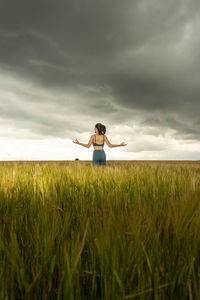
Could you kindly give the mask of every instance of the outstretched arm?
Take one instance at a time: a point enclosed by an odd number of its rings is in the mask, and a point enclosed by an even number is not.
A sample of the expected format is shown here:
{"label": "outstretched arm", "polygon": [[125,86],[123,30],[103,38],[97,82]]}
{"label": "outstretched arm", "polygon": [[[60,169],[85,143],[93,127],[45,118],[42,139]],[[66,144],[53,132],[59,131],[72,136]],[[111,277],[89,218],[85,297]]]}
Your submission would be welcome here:
{"label": "outstretched arm", "polygon": [[107,137],[108,136],[104,136],[106,143],[110,148],[117,147],[125,146],[128,145],[123,142],[120,144],[119,145],[115,144],[111,144]]}
{"label": "outstretched arm", "polygon": [[77,144],[81,145],[87,148],[89,148],[90,147],[92,143],[93,137],[91,136],[89,141],[88,144],[80,143],[77,139],[74,141],[73,142]]}

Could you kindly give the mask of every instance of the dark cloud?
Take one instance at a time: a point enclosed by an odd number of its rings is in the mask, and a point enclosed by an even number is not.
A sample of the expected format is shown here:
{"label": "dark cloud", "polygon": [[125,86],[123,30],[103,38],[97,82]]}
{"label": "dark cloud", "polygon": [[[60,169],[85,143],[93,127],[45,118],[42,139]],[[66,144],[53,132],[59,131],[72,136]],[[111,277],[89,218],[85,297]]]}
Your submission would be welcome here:
{"label": "dark cloud", "polygon": [[[104,0],[38,1],[12,1],[8,0],[0,2],[0,61],[1,75],[7,74],[8,82],[1,86],[1,107],[0,118],[15,121],[16,126],[25,126],[33,132],[37,132],[45,136],[57,136],[64,137],[69,136],[71,132],[80,132],[89,129],[90,124],[87,120],[98,120],[102,119],[112,125],[118,124],[127,125],[135,119],[141,126],[146,126],[146,131],[155,135],[164,134],[167,129],[173,129],[175,139],[200,139],[199,130],[200,121],[199,116],[200,104],[199,100],[200,90],[199,52],[200,41],[198,32],[200,24],[199,18],[200,6],[198,1],[176,0],[168,0],[164,1],[154,0],[109,0]],[[18,79],[19,84],[9,85],[9,77]],[[10,91],[10,95],[2,96],[6,89]],[[152,145],[148,144],[146,148],[150,149]],[[139,144],[137,149],[141,148]]]}

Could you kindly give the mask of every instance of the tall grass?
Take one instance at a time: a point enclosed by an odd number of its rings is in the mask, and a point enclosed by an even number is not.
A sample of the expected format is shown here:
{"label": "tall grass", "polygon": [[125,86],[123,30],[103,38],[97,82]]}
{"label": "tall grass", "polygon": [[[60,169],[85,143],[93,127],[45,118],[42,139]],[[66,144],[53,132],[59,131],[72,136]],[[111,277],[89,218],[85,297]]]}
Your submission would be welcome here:
{"label": "tall grass", "polygon": [[0,299],[113,299],[200,299],[200,163],[184,163],[108,162],[106,167],[92,167],[91,162],[54,162],[50,163],[29,162],[25,163],[5,162],[0,164]]}

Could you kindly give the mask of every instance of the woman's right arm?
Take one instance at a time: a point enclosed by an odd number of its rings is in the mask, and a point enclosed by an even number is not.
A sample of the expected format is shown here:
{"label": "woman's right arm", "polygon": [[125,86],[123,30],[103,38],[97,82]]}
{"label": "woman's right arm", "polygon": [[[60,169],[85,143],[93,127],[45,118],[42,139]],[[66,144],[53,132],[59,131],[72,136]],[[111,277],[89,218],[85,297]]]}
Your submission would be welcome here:
{"label": "woman's right arm", "polygon": [[128,145],[123,142],[119,145],[111,144],[107,137],[107,136],[104,135],[104,136],[106,143],[110,148],[114,147],[118,147]]}

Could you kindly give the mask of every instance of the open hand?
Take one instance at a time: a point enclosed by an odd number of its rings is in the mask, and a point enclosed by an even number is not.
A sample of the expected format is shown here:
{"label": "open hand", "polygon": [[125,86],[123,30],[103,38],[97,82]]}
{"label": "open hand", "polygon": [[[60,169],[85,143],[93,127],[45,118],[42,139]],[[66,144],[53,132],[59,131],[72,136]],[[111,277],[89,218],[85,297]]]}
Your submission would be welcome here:
{"label": "open hand", "polygon": [[121,146],[126,146],[127,144],[126,145],[123,141],[120,145]]}
{"label": "open hand", "polygon": [[79,144],[79,142],[76,138],[73,142],[74,143]]}

